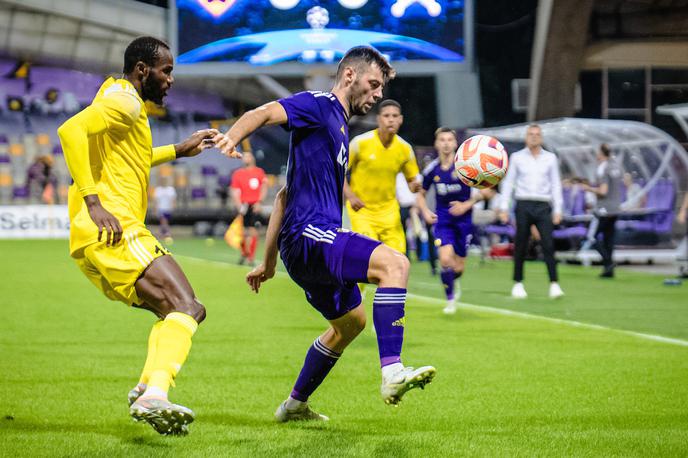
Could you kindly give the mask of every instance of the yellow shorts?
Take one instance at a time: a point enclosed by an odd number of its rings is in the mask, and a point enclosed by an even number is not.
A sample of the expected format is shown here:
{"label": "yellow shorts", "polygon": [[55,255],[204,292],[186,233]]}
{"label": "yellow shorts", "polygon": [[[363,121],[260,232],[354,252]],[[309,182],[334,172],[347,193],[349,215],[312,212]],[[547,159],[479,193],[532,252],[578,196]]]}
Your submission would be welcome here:
{"label": "yellow shorts", "polygon": [[154,259],[170,253],[144,226],[139,226],[125,229],[122,240],[115,246],[108,247],[104,241],[91,244],[81,251],[81,256],[75,258],[76,263],[89,280],[110,299],[123,302],[129,305],[142,303],[135,290],[135,283],[143,272]]}
{"label": "yellow shorts", "polygon": [[372,214],[353,211],[347,201],[347,208],[353,231],[372,238],[381,242],[403,254],[406,254],[406,236],[401,224],[400,214],[397,207],[396,211],[386,211]]}

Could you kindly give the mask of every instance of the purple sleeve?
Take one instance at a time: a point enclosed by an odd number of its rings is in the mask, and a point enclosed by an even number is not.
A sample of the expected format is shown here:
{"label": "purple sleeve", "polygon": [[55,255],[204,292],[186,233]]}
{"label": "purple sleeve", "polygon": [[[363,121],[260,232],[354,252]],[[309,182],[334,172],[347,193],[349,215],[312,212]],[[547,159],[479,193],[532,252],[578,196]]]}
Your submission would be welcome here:
{"label": "purple sleeve", "polygon": [[423,179],[422,186],[425,191],[429,190],[433,183],[433,170],[429,170],[423,175]]}
{"label": "purple sleeve", "polygon": [[322,123],[322,114],[318,103],[313,93],[309,92],[301,92],[292,96],[277,100],[284,108],[287,114],[288,120],[285,129],[289,131],[300,128],[319,127]]}

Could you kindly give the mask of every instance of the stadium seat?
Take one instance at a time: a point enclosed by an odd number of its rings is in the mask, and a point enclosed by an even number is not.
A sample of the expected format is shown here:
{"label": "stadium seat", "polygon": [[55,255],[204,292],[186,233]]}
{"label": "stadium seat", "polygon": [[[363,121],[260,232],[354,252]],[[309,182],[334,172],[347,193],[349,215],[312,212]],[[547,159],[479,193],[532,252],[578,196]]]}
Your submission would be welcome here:
{"label": "stadium seat", "polygon": [[631,219],[620,219],[616,224],[616,228],[623,231],[646,232],[651,232],[657,234],[667,234],[671,232],[674,216],[674,207],[676,195],[676,190],[673,181],[666,179],[661,179],[651,188],[647,195],[646,211],[650,212],[636,217],[630,216]]}
{"label": "stadium seat", "polygon": [[585,191],[576,187],[569,187],[562,190],[564,209],[563,207],[564,219],[562,223],[562,227],[558,228],[553,231],[553,237],[558,240],[569,240],[573,246],[577,245],[579,241],[586,237],[587,233],[587,224],[583,222],[575,222],[568,224],[566,222],[566,217],[578,217],[586,214],[585,209]]}
{"label": "stadium seat", "polygon": [[27,204],[29,199],[29,190],[27,186],[14,186],[12,194],[12,200],[14,204]]}
{"label": "stadium seat", "polygon": [[19,143],[11,143],[9,146],[9,152],[11,156],[18,157],[24,156],[25,152],[25,149],[23,144]]}

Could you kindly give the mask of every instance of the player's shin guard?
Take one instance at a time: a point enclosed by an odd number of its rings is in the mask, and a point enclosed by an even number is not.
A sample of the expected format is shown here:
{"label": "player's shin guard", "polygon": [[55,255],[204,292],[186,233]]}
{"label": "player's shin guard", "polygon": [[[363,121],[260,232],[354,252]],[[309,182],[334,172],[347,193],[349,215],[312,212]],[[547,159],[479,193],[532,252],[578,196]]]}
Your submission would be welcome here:
{"label": "player's shin guard", "polygon": [[404,326],[405,322],[404,309],[406,297],[406,288],[378,288],[376,292],[373,304],[373,320],[377,336],[381,367],[401,362],[400,358],[403,341]]}
{"label": "player's shin guard", "polygon": [[147,357],[139,381],[139,385],[147,385],[155,361],[159,331],[163,324],[163,320],[158,320],[152,327],[149,335]]}
{"label": "player's shin guard", "polygon": [[442,267],[441,273],[440,277],[445,290],[446,297],[449,302],[454,298],[454,287],[455,273],[452,267]]}
{"label": "player's shin guard", "polygon": [[171,312],[164,320],[158,332],[156,355],[149,380],[148,389],[155,388],[167,392],[188,355],[191,345],[191,339],[199,325],[191,316],[178,312]]}
{"label": "player's shin guard", "polygon": [[319,386],[328,374],[337,361],[341,354],[334,351],[328,348],[317,338],[309,349],[306,356],[304,364],[291,393],[292,398],[302,402],[307,401],[309,397]]}

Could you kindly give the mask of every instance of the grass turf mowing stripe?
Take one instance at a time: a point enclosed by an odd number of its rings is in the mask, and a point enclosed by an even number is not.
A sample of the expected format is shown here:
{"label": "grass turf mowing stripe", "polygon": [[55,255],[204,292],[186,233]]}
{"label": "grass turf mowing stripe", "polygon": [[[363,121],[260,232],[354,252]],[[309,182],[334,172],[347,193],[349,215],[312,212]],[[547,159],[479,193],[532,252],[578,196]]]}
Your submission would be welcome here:
{"label": "grass turf mowing stripe", "polygon": [[[685,340],[650,334],[613,328],[605,326],[593,324],[570,320],[566,320],[504,309],[462,302],[457,302],[457,307],[469,310],[481,311],[526,319],[534,319],[575,327],[596,330],[600,330],[620,333],[643,339],[682,346],[688,346],[688,341]],[[446,304],[446,300],[410,293],[407,296],[444,305]]]}
{"label": "grass turf mowing stripe", "polygon": [[[686,340],[614,328],[595,324],[549,317],[533,314],[498,308],[482,305],[462,302],[458,302],[457,307],[469,310],[480,311],[489,313],[515,317],[523,319],[534,319],[573,327],[619,333],[641,339],[649,340],[663,343],[688,347],[688,341]],[[183,255],[174,255],[178,258],[207,263],[227,267],[245,269],[245,267],[236,266],[230,263]],[[411,293],[407,293],[407,297],[445,305],[446,301],[438,298]],[[288,276],[287,272],[276,271],[275,275]]]}

